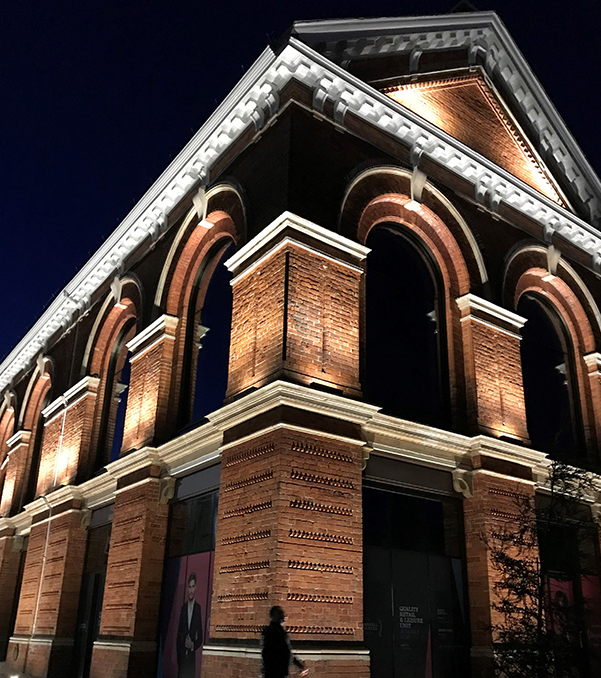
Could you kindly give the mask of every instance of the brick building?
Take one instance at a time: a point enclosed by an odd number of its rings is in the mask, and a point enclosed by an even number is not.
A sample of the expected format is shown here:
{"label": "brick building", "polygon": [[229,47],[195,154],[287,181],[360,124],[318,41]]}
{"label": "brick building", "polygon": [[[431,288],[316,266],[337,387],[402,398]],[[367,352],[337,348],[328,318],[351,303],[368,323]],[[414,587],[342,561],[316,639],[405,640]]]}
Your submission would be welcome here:
{"label": "brick building", "polygon": [[182,652],[181,626],[190,586],[202,613],[195,657],[197,676],[220,678],[258,675],[260,631],[272,604],[285,606],[292,643],[316,675],[366,677],[489,675],[493,643],[490,626],[494,582],[481,534],[513,519],[514,498],[543,493],[549,455],[565,451],[583,459],[598,459],[601,431],[601,234],[601,184],[495,13],[472,13],[435,17],[297,23],[277,44],[267,48],[213,115],[0,366],[0,655],[11,675],[88,677],[175,676]]}

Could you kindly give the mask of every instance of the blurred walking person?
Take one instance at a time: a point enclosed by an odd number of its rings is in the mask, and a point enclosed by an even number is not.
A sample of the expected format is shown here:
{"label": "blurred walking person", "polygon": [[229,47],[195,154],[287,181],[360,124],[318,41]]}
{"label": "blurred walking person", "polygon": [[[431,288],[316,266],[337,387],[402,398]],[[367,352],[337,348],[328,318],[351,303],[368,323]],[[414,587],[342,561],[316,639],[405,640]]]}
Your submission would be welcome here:
{"label": "blurred walking person", "polygon": [[273,606],[270,611],[270,624],[264,627],[262,633],[262,665],[264,678],[286,678],[289,674],[289,668],[292,663],[299,669],[301,676],[306,676],[308,671],[300,660],[292,654],[289,638],[283,626],[285,619],[284,610],[279,606]]}

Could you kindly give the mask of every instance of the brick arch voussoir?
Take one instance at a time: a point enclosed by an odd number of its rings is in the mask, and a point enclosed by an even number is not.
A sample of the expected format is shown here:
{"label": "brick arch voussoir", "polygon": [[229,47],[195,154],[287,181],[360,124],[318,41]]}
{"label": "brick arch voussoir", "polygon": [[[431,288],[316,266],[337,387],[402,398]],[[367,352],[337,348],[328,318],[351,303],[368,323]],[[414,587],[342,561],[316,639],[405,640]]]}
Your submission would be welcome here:
{"label": "brick arch voussoir", "polygon": [[89,374],[94,376],[105,377],[108,369],[113,347],[122,329],[126,323],[139,320],[139,311],[134,301],[129,298],[122,298],[119,303],[114,305],[108,313],[98,333],[92,352],[92,356],[89,368]]}
{"label": "brick arch voussoir", "polygon": [[420,205],[418,211],[408,210],[406,206],[411,200],[409,196],[397,194],[385,194],[373,199],[364,210],[358,223],[357,236],[359,242],[365,243],[370,231],[379,224],[390,222],[402,224],[416,234],[435,258],[437,262],[445,283],[452,297],[458,297],[470,292],[470,277],[467,265],[460,248],[452,233],[440,218],[424,205]]}
{"label": "brick arch voussoir", "polygon": [[177,262],[171,281],[167,298],[166,309],[167,314],[184,318],[198,269],[215,244],[223,240],[224,247],[229,242],[239,243],[239,234],[235,223],[227,213],[218,211],[208,215],[206,220],[212,223],[213,227],[209,229],[199,224],[189,237]]}
{"label": "brick arch voussoir", "polygon": [[33,388],[27,403],[22,429],[34,432],[43,406],[44,400],[50,390],[52,383],[50,373],[46,372],[39,376]]}
{"label": "brick arch voussoir", "polygon": [[565,281],[556,276],[551,276],[546,269],[538,268],[531,268],[522,273],[517,281],[513,295],[514,308],[516,308],[521,297],[526,293],[538,294],[549,301],[563,320],[568,328],[576,352],[584,355],[595,350],[595,340],[591,324],[585,310],[577,296]]}
{"label": "brick arch voussoir", "polygon": [[6,444],[9,438],[13,435],[15,426],[15,411],[12,406],[5,409],[0,420],[0,467],[4,461],[7,451],[7,446]]}

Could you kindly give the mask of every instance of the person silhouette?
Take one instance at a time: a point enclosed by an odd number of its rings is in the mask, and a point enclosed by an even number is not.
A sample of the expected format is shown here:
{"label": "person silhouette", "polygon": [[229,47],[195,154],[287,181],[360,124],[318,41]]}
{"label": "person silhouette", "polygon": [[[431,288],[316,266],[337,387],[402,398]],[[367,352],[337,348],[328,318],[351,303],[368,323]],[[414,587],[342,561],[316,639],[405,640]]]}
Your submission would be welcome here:
{"label": "person silhouette", "polygon": [[270,611],[270,624],[263,628],[261,641],[262,653],[262,669],[264,678],[286,678],[289,674],[289,668],[292,663],[300,670],[300,676],[308,675],[308,671],[300,660],[292,654],[289,638],[283,626],[285,619],[284,610],[279,606],[273,606]]}
{"label": "person silhouette", "polygon": [[196,668],[196,650],[201,646],[203,641],[201,607],[195,599],[197,580],[196,572],[192,572],[188,577],[187,598],[181,609],[176,642],[178,666],[178,678],[195,678]]}

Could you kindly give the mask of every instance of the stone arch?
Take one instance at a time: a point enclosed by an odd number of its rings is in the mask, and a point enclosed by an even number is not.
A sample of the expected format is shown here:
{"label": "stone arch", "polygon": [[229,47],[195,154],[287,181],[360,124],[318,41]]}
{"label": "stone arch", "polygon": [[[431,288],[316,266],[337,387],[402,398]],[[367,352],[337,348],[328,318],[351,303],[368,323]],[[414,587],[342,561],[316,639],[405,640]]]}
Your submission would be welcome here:
{"label": "stone arch", "polygon": [[117,376],[122,371],[127,359],[127,344],[135,335],[139,327],[142,308],[142,292],[138,281],[131,277],[125,277],[113,283],[113,288],[104,303],[95,327],[95,331],[86,350],[89,375],[99,379],[97,388],[93,419],[90,423],[90,441],[88,450],[82,449],[80,458],[79,479],[84,480],[109,461],[119,400]]}
{"label": "stone arch", "polygon": [[8,463],[8,448],[7,441],[14,435],[16,404],[16,397],[13,391],[7,391],[4,396],[4,400],[0,409],[0,505],[1,507],[4,482],[6,475],[6,467]]}
{"label": "stone arch", "polygon": [[[459,245],[453,234],[440,217],[424,204],[415,203],[408,195],[396,193],[383,193],[371,199],[364,208],[358,219],[356,229],[356,237],[362,244],[366,242],[369,232],[378,225],[393,224],[411,234],[422,246],[434,262],[441,279],[439,286],[438,293],[444,301],[444,310],[445,340],[440,350],[445,352],[443,358],[448,370],[451,416],[454,428],[464,428],[467,423],[464,419],[465,405],[467,399],[461,328],[461,315],[456,300],[471,291],[470,271]],[[365,327],[361,330],[365,333]]]}
{"label": "stone arch", "polygon": [[597,448],[601,439],[601,392],[597,384],[599,377],[596,359],[591,362],[590,357],[597,356],[595,334],[593,326],[597,321],[590,308],[586,309],[581,300],[583,296],[582,289],[575,288],[571,268],[566,265],[558,265],[556,275],[550,273],[547,267],[546,249],[526,246],[513,254],[508,260],[504,277],[504,295],[515,310],[523,295],[529,295],[539,299],[547,308],[551,308],[562,328],[568,341],[568,350],[573,352],[573,397],[577,398],[578,408],[583,420],[574,422],[575,426],[581,426],[585,445],[588,454],[598,454]]}
{"label": "stone arch", "polygon": [[[359,225],[368,206],[377,199],[389,195],[405,196],[404,204],[411,203],[412,172],[399,167],[380,165],[368,169],[358,174],[349,185],[343,199],[340,216],[339,230],[344,236],[364,242],[365,234],[362,239]],[[488,275],[483,257],[474,236],[465,220],[446,195],[430,182],[426,181],[421,191],[420,202],[409,205],[418,209],[414,213],[417,219],[421,216],[442,224],[454,241],[463,262],[456,265],[460,266],[465,265],[469,273],[471,291],[475,292],[488,281]]]}
{"label": "stone arch", "polygon": [[229,232],[233,240],[238,244],[244,241],[246,232],[246,216],[244,204],[240,191],[232,185],[227,183],[221,183],[208,189],[206,194],[207,210],[206,222],[213,224],[212,228],[199,228],[199,221],[196,209],[192,207],[185,216],[173,242],[164,264],[155,295],[155,306],[170,313],[168,299],[172,292],[173,285],[177,285],[176,271],[182,269],[181,260],[185,250],[190,251],[190,240],[194,234],[197,241],[206,236],[208,240],[217,229]]}
{"label": "stone arch", "polygon": [[33,498],[38,471],[43,438],[43,430],[42,411],[48,403],[51,394],[53,366],[52,360],[46,356],[39,356],[33,372],[30,378],[16,424],[13,429],[14,434],[11,439],[10,455],[5,468],[6,478],[0,508],[0,515],[11,515],[18,512],[26,502]]}

